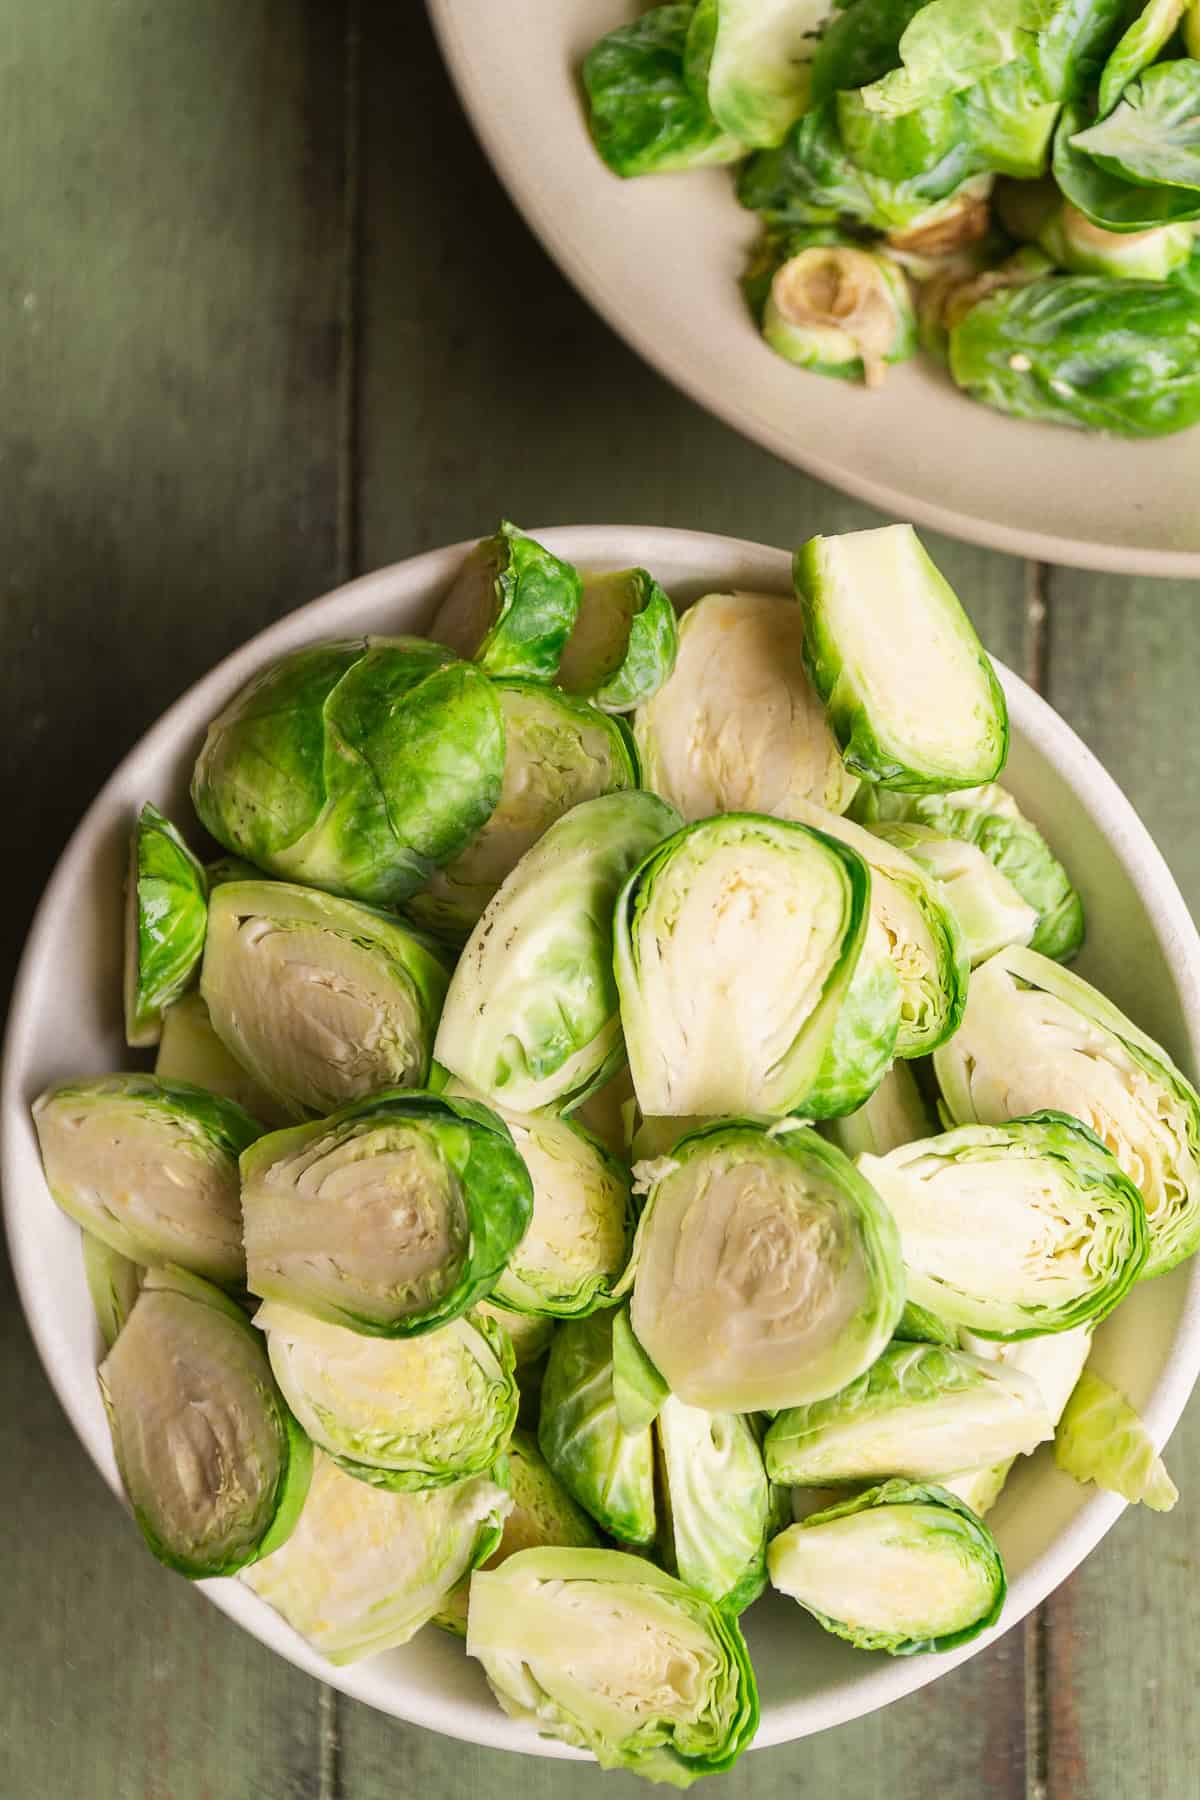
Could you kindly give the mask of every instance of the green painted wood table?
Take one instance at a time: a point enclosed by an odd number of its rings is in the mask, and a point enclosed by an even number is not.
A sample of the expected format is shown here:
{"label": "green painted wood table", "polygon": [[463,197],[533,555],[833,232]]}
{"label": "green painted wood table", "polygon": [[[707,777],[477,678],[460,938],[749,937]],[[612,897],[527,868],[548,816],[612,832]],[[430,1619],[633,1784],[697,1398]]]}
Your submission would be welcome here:
{"label": "green painted wood table", "polygon": [[[779,544],[872,522],[872,515],[743,442],[659,381],[595,319],[538,250],[497,186],[452,97],[417,0],[0,0],[0,744],[6,842],[0,992],[7,986],[31,909],[64,839],[104,774],[180,689],[268,620],[354,573],[487,528],[502,512],[532,523],[620,520],[695,526]],[[7,1282],[0,1381],[0,1800],[442,1800],[634,1793],[633,1779],[460,1746],[342,1701],[260,1647],[148,1557],[76,1442],[47,1387]],[[1167,1519],[1132,1512],[1038,1616],[962,1669],[882,1714],[806,1742],[750,1756],[719,1789],[732,1800],[1025,1800],[1191,1800],[1200,1790],[1200,1613],[1191,1538],[1200,1494],[1200,1409],[1194,1408],[1169,1451],[1184,1503]],[[1200,901],[1200,833],[1188,772],[1200,766],[1194,590],[1029,566],[955,542],[932,544],[991,647],[1045,690],[1129,791],[1193,901]]]}

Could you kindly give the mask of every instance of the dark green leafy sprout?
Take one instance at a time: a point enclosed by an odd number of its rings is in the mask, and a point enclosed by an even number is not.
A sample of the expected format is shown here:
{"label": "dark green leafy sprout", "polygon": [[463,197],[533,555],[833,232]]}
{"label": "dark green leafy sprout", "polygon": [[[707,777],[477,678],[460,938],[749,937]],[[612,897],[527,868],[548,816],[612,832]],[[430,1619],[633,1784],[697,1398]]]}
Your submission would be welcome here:
{"label": "dark green leafy sprout", "polygon": [[479,1476],[445,1487],[402,1493],[387,1492],[350,1477],[319,1451],[315,1454],[312,1484],[298,1525],[287,1545],[242,1574],[242,1579],[331,1663],[343,1665],[403,1644],[444,1608],[459,1585],[496,1549],[511,1502],[503,1459],[490,1476]]}
{"label": "dark green leafy sprout", "polygon": [[278,1549],[290,1536],[303,1506],[311,1471],[312,1449],[275,1387],[263,1342],[234,1301],[206,1282],[177,1268],[149,1269],[142,1290],[98,1373],[118,1465],[136,1520],[149,1547],[159,1560],[192,1579],[229,1575]]}
{"label": "dark green leafy sprout", "polygon": [[964,1022],[954,1040],[936,1053],[935,1068],[948,1114],[957,1123],[997,1124],[1049,1106],[1087,1122],[1142,1193],[1149,1227],[1150,1252],[1142,1275],[1160,1275],[1200,1246],[1200,1097],[1160,1046],[1084,980],[1032,951],[1015,948],[1002,952],[974,973]]}
{"label": "dark green leafy sprout", "polygon": [[948,1650],[967,1642],[998,1621],[1006,1593],[1004,1568],[995,1539],[973,1512],[946,1490],[893,1479],[789,1527],[768,1548],[771,1584],[798,1601],[825,1628],[859,1648],[899,1655]]}
{"label": "dark green leafy sprout", "polygon": [[446,1325],[489,1293],[530,1223],[532,1184],[506,1127],[491,1111],[472,1101],[404,1090],[387,1090],[342,1108],[330,1117],[262,1138],[242,1159],[242,1193],[248,1285],[254,1294],[367,1335],[386,1338],[418,1335]]}
{"label": "dark green leafy sprout", "polygon": [[1094,115],[1078,104],[1065,107],[1054,141],[1053,174],[1063,197],[1097,226],[1116,232],[1139,232],[1166,225],[1200,219],[1200,189],[1175,186],[1162,181],[1149,183],[1125,178],[1104,167],[1076,142],[1094,122]]}
{"label": "dark green leafy sprout", "polygon": [[1148,0],[1112,50],[1102,70],[1097,104],[1101,118],[1111,113],[1140,74],[1152,64],[1174,34],[1188,6],[1188,0]]}
{"label": "dark green leafy sprout", "polygon": [[698,1410],[668,1395],[655,1422],[663,1504],[659,1549],[667,1567],[692,1589],[733,1614],[751,1605],[767,1585],[766,1546],[775,1524],[775,1504],[754,1423],[743,1415]]}
{"label": "dark green leafy sprout", "polygon": [[190,851],[175,826],[149,802],[143,807],[132,832],[126,894],[125,986],[124,991],[126,1041],[133,1046],[153,1045],[160,1037],[163,1012],[190,986],[203,953],[207,916],[207,880],[204,867]]}
{"label": "dark green leafy sprout", "polygon": [[818,372],[878,386],[888,366],[906,360],[916,350],[916,329],[911,297],[903,270],[887,256],[849,243],[805,247],[780,262],[771,280],[761,319],[762,334],[767,344],[785,359]]}
{"label": "dark green leafy sprout", "polygon": [[885,1157],[861,1156],[858,1167],[889,1207],[899,1229],[910,1297],[948,1322],[987,1338],[1028,1337],[1100,1322],[1124,1298],[1146,1264],[1148,1239],[1142,1195],[1098,1138],[1074,1116],[1044,1111],[1000,1125],[970,1125],[892,1151]]}
{"label": "dark green leafy sprout", "polygon": [[1165,280],[1189,261],[1195,241],[1194,229],[1187,223],[1161,226],[1144,232],[1110,232],[1094,224],[1074,207],[1064,201],[1047,219],[1038,234],[1038,243],[1058,267],[1073,273],[1105,275],[1117,278],[1156,281]]}
{"label": "dark green leafy sprout", "polygon": [[1088,153],[1105,172],[1148,187],[1160,184],[1200,193],[1200,61],[1181,59],[1151,66],[1122,93],[1113,110],[1101,116],[1097,123],[1072,137],[1072,148]]}
{"label": "dark green leafy sprout", "polygon": [[661,1411],[670,1390],[634,1335],[627,1305],[612,1314],[612,1336],[613,1396],[620,1425],[626,1433],[637,1433],[653,1423]]}
{"label": "dark green leafy sprout", "polygon": [[1032,940],[1039,921],[1037,911],[1023,899],[1014,886],[975,844],[963,838],[941,834],[926,824],[914,822],[885,822],[872,827],[873,833],[907,854],[939,883],[960,925],[969,962],[973,968],[999,950],[1013,944],[1027,944]]}
{"label": "dark green leafy sprout", "polygon": [[936,1128],[932,1114],[922,1095],[912,1071],[906,1062],[895,1062],[870,1099],[854,1113],[822,1122],[820,1129],[824,1136],[852,1158],[864,1152],[881,1155],[904,1144],[932,1135]]}
{"label": "dark green leafy sprout", "polygon": [[494,1693],[511,1717],[530,1721],[539,1730],[591,1751],[604,1768],[622,1768],[677,1787],[730,1768],[751,1741],[758,1723],[758,1701],[751,1662],[735,1619],[679,1581],[640,1558],[607,1549],[527,1549],[472,1579],[466,1651],[480,1660]]}
{"label": "dark green leafy sprout", "polygon": [[592,47],[583,65],[583,84],[588,98],[590,131],[600,156],[617,175],[628,177],[733,161],[744,154],[744,147],[717,123],[703,94],[698,94],[685,77],[685,54],[696,7],[694,0],[684,4],[658,5],[630,24],[610,32]]}
{"label": "dark green leafy sprout", "polygon": [[146,1074],[117,1074],[61,1084],[41,1095],[33,1109],[47,1184],[61,1210],[119,1254],[141,1264],[175,1263],[223,1286],[239,1285],[245,1272],[238,1187],[238,1157],[261,1133],[262,1128],[234,1103],[182,1082],[165,1081]]}
{"label": "dark green leafy sprout", "polygon": [[87,1230],[81,1233],[85,1276],[95,1312],[100,1336],[106,1350],[111,1349],[126,1321],[140,1292],[145,1272],[141,1265],[122,1255]]}
{"label": "dark green leafy sprout", "polygon": [[653,1440],[648,1427],[630,1432],[622,1428],[614,1395],[613,1364],[613,1313],[607,1312],[563,1324],[554,1335],[542,1388],[538,1443],[548,1465],[573,1498],[612,1536],[626,1543],[647,1546],[654,1542],[658,1523],[655,1496]]}
{"label": "dark green leafy sprout", "polygon": [[425,889],[409,901],[405,912],[421,926],[459,944],[465,939],[500,886],[520,859],[558,818],[584,800],[638,786],[637,758],[624,721],[607,718],[590,704],[537,682],[499,679],[494,685],[505,721],[505,759],[502,791],[494,813],[465,850],[446,867],[434,873]]}
{"label": "dark green leafy sprout", "polygon": [[627,713],[651,700],[671,674],[677,658],[678,630],[675,611],[669,596],[645,569],[636,568],[601,574],[584,574],[579,615],[559,666],[558,679],[563,690],[590,701],[604,713]]}
{"label": "dark green leafy sprout", "polygon": [[1091,1370],[1083,1371],[1063,1413],[1055,1440],[1055,1460],[1061,1469],[1081,1483],[1093,1482],[1133,1503],[1140,1502],[1157,1511],[1171,1511],[1179,1495],[1141,1419],[1120,1394]]}
{"label": "dark green leafy sprout", "polygon": [[207,1006],[199,990],[189,991],[165,1011],[155,1064],[155,1074],[162,1081],[185,1082],[235,1102],[265,1129],[274,1129],[290,1122],[290,1113],[271,1097],[232,1056],[214,1030]]}
{"label": "dark green leafy sprout", "polygon": [[817,31],[827,11],[830,0],[699,0],[690,25],[686,57],[687,75],[694,90],[704,95],[715,121],[741,145],[757,147],[777,145],[808,104],[811,65]]}
{"label": "dark green leafy sprout", "polygon": [[266,668],[235,696],[210,727],[193,776],[192,797],[201,821],[224,846],[270,873],[379,905],[396,905],[421,887],[435,868],[453,860],[486,821],[500,798],[504,748],[500,703],[484,674],[428,640],[397,638],[324,643],[291,653]]}
{"label": "dark green leafy sprout", "polygon": [[580,603],[580,579],[575,569],[505,520],[494,535],[475,546],[434,616],[429,636],[498,677],[522,677],[547,683],[554,680],[564,648],[574,626]]}

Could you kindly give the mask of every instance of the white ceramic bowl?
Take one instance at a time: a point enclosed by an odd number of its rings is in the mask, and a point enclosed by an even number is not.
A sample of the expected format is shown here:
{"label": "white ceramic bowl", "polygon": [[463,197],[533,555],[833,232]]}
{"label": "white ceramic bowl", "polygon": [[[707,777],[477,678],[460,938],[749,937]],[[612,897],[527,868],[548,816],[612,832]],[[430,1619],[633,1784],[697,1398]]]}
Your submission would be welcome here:
{"label": "white ceramic bowl", "polygon": [[[94,1375],[99,1349],[74,1225],[51,1203],[42,1175],[28,1105],[54,1080],[126,1066],[120,1005],[121,895],[126,838],[135,810],[148,798],[187,826],[189,772],[208,720],[268,658],[322,637],[421,630],[466,547],[430,553],[357,581],[283,619],[225,661],[164,714],[107,782],[70,841],[37,912],[14,992],[3,1071],[3,1182],[8,1235],[20,1294],[46,1370],[75,1429],[114,1491],[120,1488]],[[1200,1062],[1200,944],[1180,893],[1129,804],[1078,738],[1030,688],[1002,669],[1014,729],[1007,782],[1068,861],[1088,908],[1088,946],[1078,966],[1165,1044],[1193,1077]],[[205,1583],[211,1600],[258,1638],[311,1673],[386,1712],[460,1738],[534,1753],[571,1755],[503,1716],[459,1644],[431,1628],[403,1649],[342,1669],[326,1664],[240,1582]],[[790,1602],[768,1595],[748,1618],[748,1634],[762,1690],[761,1745],[793,1739],[865,1713],[925,1684],[984,1646],[996,1632],[953,1654],[896,1660],[859,1653],[825,1634]],[[1074,1569],[1122,1511],[1118,1498],[1079,1489],[1043,1453],[1021,1464],[992,1517],[1012,1583],[1002,1628],[1011,1627]],[[1200,1263],[1139,1288],[1100,1332],[1095,1357],[1141,1411],[1158,1443],[1171,1432],[1200,1369]],[[650,567],[680,602],[730,585],[788,592],[789,560],[782,552],[713,535],[629,527],[590,527],[537,533],[553,550],[587,568]],[[128,1555],[143,1554],[130,1527]]]}
{"label": "white ceramic bowl", "polygon": [[645,0],[429,0],[430,11],[462,100],[496,170],[543,243],[584,296],[633,347],[701,405],[781,457],[886,512],[1009,552],[1048,561],[1132,573],[1200,577],[1200,428],[1158,441],[1131,442],[1011,419],[966,398],[932,360],[922,356],[889,373],[884,387],[872,393],[789,366],[762,343],[742,301],[738,279],[758,230],[757,219],[738,205],[728,169],[712,169],[623,181],[606,170],[588,139],[578,79],[580,63],[595,39],[642,11]]}

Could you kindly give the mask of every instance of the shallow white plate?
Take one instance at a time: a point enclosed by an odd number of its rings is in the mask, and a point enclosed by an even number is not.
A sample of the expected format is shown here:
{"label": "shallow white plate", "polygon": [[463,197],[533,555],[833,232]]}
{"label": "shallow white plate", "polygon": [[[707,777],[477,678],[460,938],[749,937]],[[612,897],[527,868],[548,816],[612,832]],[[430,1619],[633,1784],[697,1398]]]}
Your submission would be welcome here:
{"label": "shallow white plate", "polygon": [[615,329],[693,399],[778,455],[886,512],[1015,554],[1119,572],[1200,577],[1200,429],[1155,442],[1130,442],[1012,420],[965,398],[924,355],[892,372],[876,393],[795,369],[765,347],[745,309],[737,282],[758,222],[736,202],[729,170],[716,169],[623,181],[606,170],[589,142],[576,74],[595,39],[644,10],[633,0],[430,0],[431,13],[460,95],[493,164],[531,225],[577,287]]}
{"label": "shallow white plate", "polygon": [[[121,1025],[121,893],[128,826],[147,798],[191,830],[188,776],[207,721],[271,657],[321,637],[420,630],[462,556],[460,546],[428,554],[362,579],[284,618],[223,663],[164,714],[108,781],[71,839],[41,902],[18,975],[6,1043],[2,1094],[2,1175],[10,1249],[21,1297],[46,1370],[75,1429],[115,1492],[120,1488],[94,1375],[99,1349],[74,1225],[51,1203],[42,1175],[28,1105],[52,1081],[128,1065]],[[1071,730],[1023,683],[1003,670],[1014,737],[1006,780],[1069,863],[1088,909],[1088,944],[1079,968],[1164,1043],[1193,1077],[1200,1062],[1200,942],[1173,879],[1127,801]],[[264,1643],[345,1692],[397,1716],[471,1741],[546,1754],[573,1754],[504,1717],[458,1643],[431,1627],[402,1649],[341,1670],[324,1663],[240,1582],[204,1584],[214,1602]],[[791,1603],[769,1595],[746,1622],[763,1700],[759,1745],[793,1739],[865,1713],[927,1683],[991,1641],[996,1632],[953,1654],[897,1660],[858,1652],[824,1633]],[[1193,1264],[1138,1289],[1100,1333],[1094,1357],[1139,1407],[1160,1444],[1173,1428],[1200,1369],[1200,1265]],[[1116,1497],[1081,1491],[1041,1454],[1021,1464],[992,1517],[1012,1583],[1002,1625],[1009,1628],[1071,1572],[1123,1510]],[[790,563],[784,553],[716,536],[632,527],[588,527],[537,533],[557,553],[592,569],[648,565],[680,602],[729,585],[788,592]],[[131,1525],[128,1554],[142,1554]]]}

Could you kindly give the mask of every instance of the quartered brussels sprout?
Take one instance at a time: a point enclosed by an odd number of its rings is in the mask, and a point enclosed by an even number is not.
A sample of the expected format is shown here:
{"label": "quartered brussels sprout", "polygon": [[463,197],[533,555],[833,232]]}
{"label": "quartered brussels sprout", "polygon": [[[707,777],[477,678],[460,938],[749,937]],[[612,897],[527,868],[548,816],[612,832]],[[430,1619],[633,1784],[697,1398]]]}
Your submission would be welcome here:
{"label": "quartered brussels sprout", "polygon": [[380,905],[397,905],[423,885],[434,869],[454,859],[487,820],[500,798],[504,753],[503,723],[497,696],[481,669],[455,661],[442,646],[417,638],[380,638],[319,644],[291,653],[266,668],[235,696],[210,726],[193,775],[192,797],[201,821],[224,847],[275,875]]}
{"label": "quartered brussels sprout", "polygon": [[874,825],[873,832],[907,854],[939,883],[959,923],[969,963],[973,968],[1007,946],[1029,944],[1038,928],[1039,915],[977,845],[964,838],[943,835],[921,822],[891,822]]}
{"label": "quartered brussels sprout", "polygon": [[811,1130],[788,1121],[769,1129],[747,1120],[716,1121],[682,1140],[654,1180],[636,1237],[632,1273],[631,1323],[638,1340],[674,1394],[686,1403],[720,1413],[771,1410],[825,1397],[855,1379],[877,1358],[891,1336],[905,1301],[897,1230],[884,1205],[845,1157]]}
{"label": "quartered brussels sprout", "polygon": [[821,1123],[820,1132],[852,1159],[865,1151],[880,1156],[899,1146],[933,1134],[937,1125],[906,1062],[895,1062],[867,1102],[853,1113]]}
{"label": "quartered brussels sprout", "polygon": [[98,1374],[121,1477],[143,1536],[157,1559],[194,1580],[229,1575],[284,1545],[294,1528],[308,1491],[312,1449],[275,1388],[263,1342],[234,1301],[206,1282],[175,1268],[147,1270],[141,1291]]}
{"label": "quartered brussels sprout", "polygon": [[656,6],[632,22],[609,33],[594,45],[583,63],[582,78],[588,102],[591,136],[601,157],[616,175],[628,177],[733,161],[745,154],[742,144],[726,132],[713,116],[706,97],[689,83],[685,70],[689,34],[697,9],[696,0]]}
{"label": "quartered brussels sprout", "polygon": [[[901,791],[936,792],[990,781],[1003,766],[1009,742],[1005,699],[990,662],[950,586],[935,567],[910,526],[898,525],[831,538],[815,537],[794,554],[794,581],[805,623],[804,655],[849,768],[869,780]],[[886,625],[881,619],[880,596],[887,596]],[[938,693],[937,707],[927,705],[929,693]]]}
{"label": "quartered brussels sprout", "polygon": [[75,1221],[122,1256],[143,1264],[173,1263],[226,1287],[239,1284],[245,1273],[237,1158],[261,1133],[261,1127],[232,1102],[187,1084],[141,1074],[118,1074],[64,1083],[47,1091],[34,1104],[33,1112],[47,1183],[55,1202]]}
{"label": "quartered brussels sprout", "polygon": [[208,1008],[199,990],[190,990],[164,1012],[154,1072],[161,1081],[186,1082],[234,1102],[268,1130],[289,1123],[290,1113],[260,1086],[232,1056],[214,1030]]}
{"label": "quartered brussels sprout", "polygon": [[1157,1511],[1171,1511],[1179,1495],[1141,1419],[1117,1391],[1090,1370],[1083,1370],[1062,1415],[1055,1441],[1055,1456],[1058,1467],[1081,1483],[1093,1482],[1133,1503],[1142,1503]]}
{"label": "quartered brussels sprout", "polygon": [[940,1345],[904,1342],[891,1344],[866,1373],[830,1398],[780,1413],[769,1428],[764,1445],[767,1471],[775,1481],[801,1486],[830,1485],[883,1479],[891,1475],[923,1481],[1000,1462],[1030,1451],[1053,1435],[1053,1427],[1036,1382],[1010,1367]]}
{"label": "quartered brussels sprout", "polygon": [[342,1104],[385,1087],[422,1085],[428,1073],[431,1046],[448,980],[446,967],[428,943],[393,917],[351,901],[285,882],[230,882],[213,892],[201,984],[213,1027],[233,1058],[294,1118],[328,1113]]}
{"label": "quartered brussels sprout", "polygon": [[636,568],[607,573],[583,574],[579,614],[559,667],[558,682],[566,692],[589,700],[604,713],[626,713],[650,701],[672,673],[677,655],[678,629],[674,607],[668,595],[645,569]]}
{"label": "quartered brussels sprout", "polygon": [[164,1012],[190,985],[203,952],[207,917],[207,880],[204,867],[190,851],[175,826],[149,802],[141,810],[132,833],[126,892],[126,926],[124,998],[126,1041],[134,1047],[158,1042]]}
{"label": "quartered brussels sprout", "polygon": [[618,1420],[625,1433],[637,1433],[653,1423],[660,1413],[670,1390],[636,1338],[630,1322],[628,1306],[623,1306],[612,1315],[612,1369],[613,1395]]}
{"label": "quartered brussels sprout", "polygon": [[769,1576],[774,1587],[798,1601],[825,1628],[858,1648],[899,1655],[947,1650],[967,1642],[999,1620],[1006,1592],[1005,1574],[998,1547],[983,1522],[947,1490],[893,1479],[793,1525],[772,1541],[768,1551]]}
{"label": "quartered brussels sprout", "polygon": [[746,811],[790,817],[796,800],[814,802],[837,814],[845,810],[858,784],[846,770],[802,662],[803,622],[796,607],[779,596],[735,592],[705,596],[688,609],[680,621],[678,658],[674,673],[651,703],[639,709],[634,727],[646,786],[665,797],[689,823],[717,813]]}
{"label": "quartered brussels sprout", "polygon": [[400,1090],[387,1090],[341,1109],[330,1117],[262,1138],[241,1160],[242,1194],[248,1287],[258,1296],[367,1335],[388,1338],[418,1335],[448,1324],[489,1293],[528,1226],[532,1212],[532,1184],[505,1126],[493,1113],[471,1101]]}
{"label": "quartered brussels sprout", "polygon": [[1096,225],[1075,207],[1064,201],[1047,219],[1038,233],[1038,242],[1058,267],[1070,272],[1149,281],[1165,280],[1189,261],[1196,237],[1188,223],[1170,224],[1143,231],[1114,232]]}
{"label": "quartered brussels sprout", "polygon": [[446,867],[434,873],[425,889],[409,901],[405,912],[420,925],[457,943],[467,936],[506,877],[555,820],[584,800],[639,785],[636,755],[623,722],[605,716],[592,705],[534,681],[499,680],[494,685],[505,723],[505,763],[501,797],[490,819],[465,850]]}
{"label": "quartered brussels sprout", "polygon": [[283,1395],[308,1436],[348,1474],[394,1492],[442,1486],[488,1471],[504,1451],[516,1420],[518,1400],[512,1348],[502,1331],[485,1320],[458,1318],[439,1330],[405,1340],[375,1338],[322,1321],[274,1301],[259,1308],[254,1324],[266,1334],[271,1366]]}
{"label": "quartered brussels sprout", "polygon": [[485,1300],[479,1302],[468,1317],[482,1320],[502,1328],[512,1347],[519,1380],[523,1382],[525,1370],[544,1356],[554,1335],[555,1321],[550,1316],[518,1314]]}
{"label": "quartered brussels sprout", "polygon": [[616,984],[612,972],[612,911],[619,889],[632,868],[679,824],[674,810],[652,794],[629,790],[585,802],[557,821],[509,875],[474,928],[451,982],[435,1044],[435,1059],[474,1089],[514,1112],[526,1113],[581,1097],[608,1078],[623,1056]]}
{"label": "quartered brussels sprout", "polygon": [[95,1312],[100,1336],[106,1350],[111,1349],[130,1314],[140,1292],[145,1272],[142,1266],[117,1252],[86,1229],[81,1235],[85,1276]]}
{"label": "quartered brussels sprout", "polygon": [[757,1692],[748,1653],[734,1618],[649,1562],[615,1550],[550,1548],[524,1551],[472,1579],[467,1638],[467,1653],[479,1659],[499,1702],[513,1718],[529,1720],[540,1731],[591,1751],[604,1768],[622,1768],[682,1788],[699,1776],[727,1770],[753,1738],[758,1722]]}
{"label": "quartered brussels sprout", "polygon": [[804,247],[780,263],[771,281],[761,320],[762,335],[769,346],[786,359],[816,372],[856,380],[872,388],[882,383],[887,366],[907,360],[917,348],[915,315],[905,273],[889,256],[846,243]]}
{"label": "quartered brussels sprout", "polygon": [[493,1477],[479,1476],[449,1486],[406,1493],[387,1492],[350,1477],[319,1451],[315,1454],[311,1488],[298,1524],[287,1544],[242,1573],[242,1580],[330,1662],[340,1666],[408,1642],[422,1626],[442,1610],[457,1587],[496,1549],[511,1502],[503,1463]]}
{"label": "quartered brussels sprout", "polygon": [[688,77],[705,93],[711,113],[724,130],[746,147],[776,146],[807,105],[810,83],[810,66],[820,27],[831,9],[832,0],[701,0],[690,26],[687,57]]}
{"label": "quartered brussels sprout", "polygon": [[579,609],[580,583],[576,570],[505,520],[494,535],[476,545],[434,616],[428,635],[495,676],[553,681]]}
{"label": "quartered brussels sprout", "polygon": [[775,1523],[774,1501],[755,1427],[748,1418],[732,1413],[716,1413],[688,1406],[670,1395],[663,1402],[656,1424],[664,1511],[660,1549],[667,1566],[694,1591],[734,1614],[752,1604],[767,1584],[766,1545]]}
{"label": "quartered brussels sprout", "polygon": [[1141,1194],[1100,1140],[1077,1119],[1062,1113],[1044,1111],[1003,1125],[971,1125],[891,1151],[886,1157],[861,1156],[858,1167],[890,1208],[899,1229],[911,1298],[951,1323],[988,1338],[1034,1336],[1099,1322],[1124,1298],[1146,1263],[1148,1229]]}
{"label": "quartered brussels sprout", "polygon": [[554,1335],[543,1384],[538,1432],[539,1447],[551,1469],[576,1502],[612,1536],[625,1543],[647,1546],[654,1542],[657,1527],[653,1441],[648,1427],[630,1433],[621,1426],[614,1394],[613,1361],[613,1314],[607,1311],[564,1323]]}
{"label": "quartered brussels sprout", "polygon": [[1084,980],[1029,950],[1009,949],[975,972],[963,1025],[953,1041],[935,1054],[935,1069],[949,1115],[957,1123],[993,1124],[1052,1107],[1086,1123],[1108,1148],[1144,1198],[1151,1248],[1142,1274],[1147,1277],[1166,1271],[1200,1246],[1200,1097],[1163,1050]]}
{"label": "quartered brussels sprout", "polygon": [[[963,1347],[977,1355],[999,1363],[1035,1381],[1051,1425],[1056,1427],[1091,1351],[1092,1327],[1084,1326],[1066,1332],[1015,1341],[996,1342],[963,1334]],[[1002,1490],[1015,1458],[955,1476],[945,1477],[941,1483],[981,1517],[994,1505]]]}

